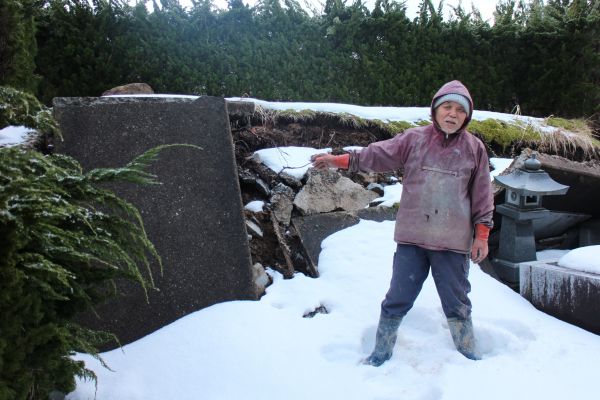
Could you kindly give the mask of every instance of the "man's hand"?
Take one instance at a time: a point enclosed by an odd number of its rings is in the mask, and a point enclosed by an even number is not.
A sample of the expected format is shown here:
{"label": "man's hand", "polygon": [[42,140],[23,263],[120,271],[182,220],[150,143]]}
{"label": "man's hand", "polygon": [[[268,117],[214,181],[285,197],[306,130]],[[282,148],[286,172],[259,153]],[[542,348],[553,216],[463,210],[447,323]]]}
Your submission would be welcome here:
{"label": "man's hand", "polygon": [[349,160],[349,154],[340,155],[336,156],[326,153],[322,153],[311,156],[311,160],[315,168],[322,170],[329,168],[340,168],[347,169]]}
{"label": "man's hand", "polygon": [[474,263],[478,263],[487,257],[488,253],[488,244],[487,240],[475,238],[472,245],[471,254],[471,259]]}

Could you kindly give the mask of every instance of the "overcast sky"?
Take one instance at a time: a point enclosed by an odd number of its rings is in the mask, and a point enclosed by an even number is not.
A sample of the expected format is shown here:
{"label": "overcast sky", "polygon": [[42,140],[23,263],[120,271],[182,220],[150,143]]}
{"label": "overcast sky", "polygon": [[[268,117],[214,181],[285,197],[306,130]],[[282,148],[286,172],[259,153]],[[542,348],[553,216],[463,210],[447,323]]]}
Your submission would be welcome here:
{"label": "overcast sky", "polygon": [[[493,23],[493,14],[497,1],[495,0],[444,0],[444,8],[447,14],[450,10],[450,5],[456,6],[461,2],[465,10],[470,11],[472,3],[480,11],[483,19]],[[418,10],[419,4],[421,0],[406,0],[407,10],[407,16],[412,20],[416,15]],[[308,2],[319,10],[322,10],[326,0],[296,0],[301,4]],[[221,8],[226,8],[227,0],[214,0],[214,4]],[[372,10],[376,0],[365,0],[366,7]],[[181,4],[186,7],[191,5],[191,0],[179,0]],[[245,4],[253,5],[258,0],[243,0]],[[440,0],[433,0],[433,4],[437,7]],[[346,0],[346,4],[351,4],[353,0]]]}

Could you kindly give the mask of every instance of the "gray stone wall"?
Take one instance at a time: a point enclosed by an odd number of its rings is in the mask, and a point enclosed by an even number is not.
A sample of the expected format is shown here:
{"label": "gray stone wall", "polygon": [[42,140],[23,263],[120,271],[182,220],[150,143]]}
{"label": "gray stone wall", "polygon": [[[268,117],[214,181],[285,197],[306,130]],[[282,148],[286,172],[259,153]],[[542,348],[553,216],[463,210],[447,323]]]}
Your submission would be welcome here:
{"label": "gray stone wall", "polygon": [[118,194],[139,208],[150,240],[154,243],[163,261],[164,271],[163,276],[154,264],[152,269],[157,289],[150,292],[148,304],[140,287],[127,282],[119,282],[121,297],[98,309],[100,318],[88,314],[81,319],[90,327],[114,332],[123,344],[133,341],[187,314],[219,302],[238,299],[257,299],[257,294],[252,279],[251,264],[226,103],[223,98],[201,97],[196,100],[184,98],[163,98],[108,97],[104,98],[58,98],[54,100],[54,112],[62,130],[64,141],[55,140],[56,152],[67,154],[77,159],[85,169],[122,166],[150,148],[163,144],[187,143],[199,146],[204,150],[178,147],[164,150],[150,170],[162,184],[145,186],[123,184],[113,188]]}

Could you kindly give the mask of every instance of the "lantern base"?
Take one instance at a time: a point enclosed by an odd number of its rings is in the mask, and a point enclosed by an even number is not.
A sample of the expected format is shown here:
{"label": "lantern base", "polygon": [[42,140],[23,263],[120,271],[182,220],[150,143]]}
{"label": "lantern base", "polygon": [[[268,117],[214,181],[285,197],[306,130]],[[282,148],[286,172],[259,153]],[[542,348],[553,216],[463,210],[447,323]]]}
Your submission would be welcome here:
{"label": "lantern base", "polygon": [[496,273],[501,280],[505,282],[514,290],[518,291],[519,287],[520,269],[521,263],[515,263],[501,259],[496,258],[491,260],[491,263]]}

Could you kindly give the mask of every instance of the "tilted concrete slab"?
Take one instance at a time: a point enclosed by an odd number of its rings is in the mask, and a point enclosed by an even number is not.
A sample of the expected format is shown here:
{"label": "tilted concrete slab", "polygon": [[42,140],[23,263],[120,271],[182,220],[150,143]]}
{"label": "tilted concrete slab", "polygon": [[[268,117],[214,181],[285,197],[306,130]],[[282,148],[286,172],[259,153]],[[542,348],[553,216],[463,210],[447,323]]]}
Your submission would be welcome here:
{"label": "tilted concrete slab", "polygon": [[520,264],[520,293],[537,308],[560,319],[595,333],[600,334],[600,283],[600,275],[570,269],[558,266],[555,261],[535,261]]}
{"label": "tilted concrete slab", "polygon": [[83,319],[91,328],[113,331],[123,344],[136,340],[185,315],[216,303],[236,299],[256,299],[257,295],[252,279],[251,263],[229,122],[225,99],[204,96],[198,99],[105,97],[101,98],[58,98],[54,100],[54,113],[62,129],[64,141],[56,140],[56,151],[75,157],[86,170],[98,167],[119,167],[151,148],[162,144],[185,143],[201,146],[203,150],[179,147],[164,150],[149,171],[156,175],[162,184],[145,186],[122,183],[114,187],[117,194],[139,207],[147,233],[163,260],[165,274],[161,275],[156,264],[151,267],[158,290],[150,290],[148,304],[141,287],[129,282],[119,282],[121,297],[98,309],[100,319],[88,316]]}
{"label": "tilted concrete slab", "polygon": [[397,212],[397,208],[377,207],[373,207],[354,211],[346,211],[315,214],[292,218],[292,223],[296,230],[313,268],[318,272],[318,261],[321,250],[321,242],[328,236],[340,230],[347,228],[356,224],[362,219],[375,221],[394,220]]}

